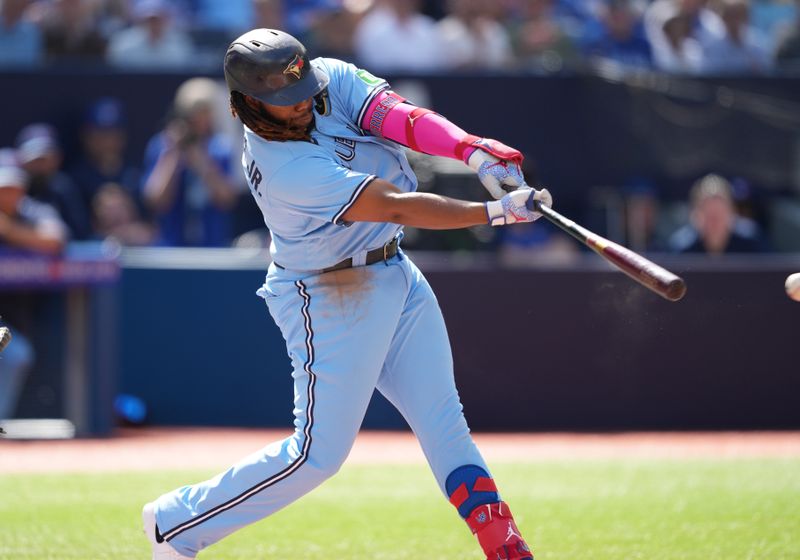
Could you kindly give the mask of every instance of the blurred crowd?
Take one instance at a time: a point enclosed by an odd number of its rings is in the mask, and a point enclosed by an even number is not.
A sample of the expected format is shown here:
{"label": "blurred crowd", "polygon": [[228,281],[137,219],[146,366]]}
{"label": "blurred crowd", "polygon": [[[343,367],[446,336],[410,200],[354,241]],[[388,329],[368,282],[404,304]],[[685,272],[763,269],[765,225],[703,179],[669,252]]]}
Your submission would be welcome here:
{"label": "blurred crowd", "polygon": [[47,253],[58,253],[67,241],[101,240],[111,238],[124,245],[196,246],[209,247],[231,246],[233,236],[233,209],[246,193],[241,187],[241,171],[235,162],[234,143],[230,134],[219,131],[213,116],[219,105],[221,87],[215,80],[199,77],[188,80],[177,90],[167,125],[150,139],[141,162],[126,160],[127,121],[124,108],[118,99],[98,98],[87,107],[79,132],[82,151],[78,159],[65,168],[62,147],[54,127],[45,123],[32,123],[18,132],[14,146],[0,150],[0,244]]}
{"label": "blurred crowd", "polygon": [[257,27],[281,28],[299,37],[316,55],[333,56],[365,65],[376,72],[441,72],[485,70],[507,72],[556,73],[588,71],[600,64],[687,74],[743,74],[793,73],[800,71],[800,11],[795,0],[280,0],[0,0],[0,67],[34,68],[44,64],[106,64],[119,68],[156,70],[219,68],[222,53],[230,40],[245,30]]}
{"label": "blurred crowd", "polygon": [[[232,246],[266,248],[270,237],[243,181],[236,142],[241,130],[225,130],[215,118],[225,86],[208,78],[198,77],[187,80],[177,89],[167,123],[149,141],[140,161],[126,159],[126,114],[120,100],[108,97],[96,99],[87,105],[78,134],[82,148],[80,155],[66,167],[57,131],[47,123],[32,123],[19,130],[14,147],[0,148],[0,248],[59,254],[68,241],[97,241],[111,239],[124,246],[224,247]],[[653,189],[622,186],[613,192],[624,197],[621,204],[601,204],[607,210],[617,208],[613,222],[621,225],[617,229],[591,224],[595,230],[640,251],[717,254],[766,252],[772,249],[739,182],[712,173],[696,180],[686,201],[677,205],[681,212],[666,230],[660,225],[668,215]],[[555,234],[555,230],[528,224],[509,228],[479,228],[451,234],[462,237],[452,245],[444,234],[431,237],[408,227],[407,247],[420,249],[498,249],[502,259],[511,265],[523,265],[549,257],[570,258],[580,246]],[[411,162],[421,176],[420,188],[469,199],[478,179],[465,168],[456,174],[457,191],[448,192],[442,181],[449,172],[429,173],[427,156],[411,153]],[[536,169],[525,170],[531,184],[536,184]],[[474,197],[483,196],[480,188]]]}
{"label": "blurred crowd", "polygon": [[[422,2],[415,0],[175,0],[0,0],[0,64],[35,68],[37,64],[100,63],[139,69],[186,70],[198,64],[213,64],[207,73],[218,74],[225,45],[243,30],[258,26],[287,29],[303,39],[313,53],[351,59],[377,73],[421,73],[448,70],[554,73],[585,69],[594,63],[671,72],[752,74],[800,69],[800,3],[784,0],[496,0],[446,0]],[[18,131],[14,145],[0,150],[0,245],[55,254],[69,241],[112,239],[129,246],[220,247],[267,243],[268,235],[244,183],[239,162],[241,131],[223,126],[214,114],[225,108],[225,86],[208,78],[191,78],[177,89],[165,126],[151,138],[142,156],[131,160],[126,149],[128,122],[124,105],[115,97],[89,100],[75,136],[81,143],[80,155],[67,161],[55,128],[48,123],[32,123]],[[743,206],[735,182],[715,174],[699,179],[669,231],[657,229],[664,211],[650,190],[631,190],[619,212],[620,231],[600,231],[639,250],[712,253],[765,251],[770,248],[758,224]],[[513,262],[526,262],[515,255],[549,250],[561,255],[576,247],[538,228],[520,227],[489,234],[474,231],[473,248],[500,246]],[[413,248],[415,236],[411,230],[406,243]],[[442,248],[426,245],[424,235],[417,248]]]}

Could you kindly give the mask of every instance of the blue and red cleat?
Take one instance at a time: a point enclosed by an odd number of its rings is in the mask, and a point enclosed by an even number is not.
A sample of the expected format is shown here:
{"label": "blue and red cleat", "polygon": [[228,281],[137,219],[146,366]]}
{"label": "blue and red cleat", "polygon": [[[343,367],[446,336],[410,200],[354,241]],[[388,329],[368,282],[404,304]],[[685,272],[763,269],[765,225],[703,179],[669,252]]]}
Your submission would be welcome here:
{"label": "blue and red cleat", "polygon": [[517,527],[510,510],[506,503],[501,501],[496,503],[482,505],[474,509],[466,519],[468,525],[477,538],[488,560],[534,560],[533,553],[522,537]]}

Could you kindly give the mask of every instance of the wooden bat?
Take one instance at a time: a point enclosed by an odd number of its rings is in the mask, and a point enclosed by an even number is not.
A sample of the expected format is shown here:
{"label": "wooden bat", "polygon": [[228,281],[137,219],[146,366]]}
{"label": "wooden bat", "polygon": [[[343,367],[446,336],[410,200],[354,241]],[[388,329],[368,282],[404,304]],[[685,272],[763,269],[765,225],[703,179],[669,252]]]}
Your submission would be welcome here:
{"label": "wooden bat", "polygon": [[678,276],[629,249],[602,237],[579,225],[554,210],[535,201],[535,210],[541,213],[546,219],[590,248],[613,265],[641,284],[665,298],[671,301],[678,301],[685,295],[687,287],[684,280]]}

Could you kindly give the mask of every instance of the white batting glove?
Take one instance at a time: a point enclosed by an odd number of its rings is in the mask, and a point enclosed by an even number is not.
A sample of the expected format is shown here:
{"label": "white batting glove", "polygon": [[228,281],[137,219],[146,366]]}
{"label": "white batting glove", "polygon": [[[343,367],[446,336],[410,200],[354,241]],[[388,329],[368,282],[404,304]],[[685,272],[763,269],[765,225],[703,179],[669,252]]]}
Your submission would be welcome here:
{"label": "white batting glove", "polygon": [[515,161],[501,159],[481,149],[476,149],[471,155],[467,162],[468,166],[477,172],[478,177],[485,188],[496,199],[502,199],[509,191],[526,185],[519,163]]}
{"label": "white batting glove", "polygon": [[522,222],[533,222],[541,217],[541,213],[535,211],[535,201],[551,208],[553,200],[550,192],[546,189],[537,190],[526,186],[506,194],[500,200],[485,202],[488,218],[488,223],[493,226],[499,226]]}

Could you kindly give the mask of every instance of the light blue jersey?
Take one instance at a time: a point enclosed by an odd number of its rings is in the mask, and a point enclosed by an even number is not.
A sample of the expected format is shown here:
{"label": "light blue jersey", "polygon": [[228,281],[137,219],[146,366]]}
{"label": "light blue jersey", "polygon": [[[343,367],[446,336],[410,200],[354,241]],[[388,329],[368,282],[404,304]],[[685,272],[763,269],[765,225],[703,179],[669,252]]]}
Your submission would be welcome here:
{"label": "light blue jersey", "polygon": [[369,135],[358,126],[374,96],[389,87],[387,82],[349,64],[335,59],[317,58],[311,62],[329,75],[327,114],[315,112],[316,124],[311,136],[312,141],[267,141],[245,128],[245,146],[242,161],[251,191],[272,234],[271,255],[274,261],[288,269],[298,271],[322,270],[352,256],[357,263],[360,255],[381,246],[399,233],[403,227],[395,224],[364,222],[347,224],[341,218],[373,178],[381,178],[408,192],[416,190],[417,182],[401,147],[393,142]]}
{"label": "light blue jersey", "polygon": [[[267,142],[247,129],[243,161],[253,195],[271,231],[273,262],[260,293],[285,339],[294,382],[294,434],[257,451],[214,478],[164,494],[153,505],[159,534],[173,548],[189,559],[218,540],[289,505],[337,472],[351,449],[374,391],[379,390],[401,413],[415,433],[443,494],[450,495],[455,487],[478,488],[477,478],[463,479],[464,469],[489,478],[488,469],[469,433],[455,385],[451,353],[444,321],[429,283],[402,250],[387,259],[365,266],[365,252],[382,246],[401,231],[401,226],[385,223],[343,223],[342,217],[375,176],[386,180],[405,191],[414,191],[417,183],[399,146],[368,135],[357,127],[372,99],[389,84],[339,60],[317,59],[312,62],[330,75],[329,114],[317,115],[312,141]],[[466,511],[480,504],[500,501],[497,492],[484,488],[457,505]],[[321,271],[352,256],[354,266],[330,272]],[[300,545],[298,556],[308,556]]]}

